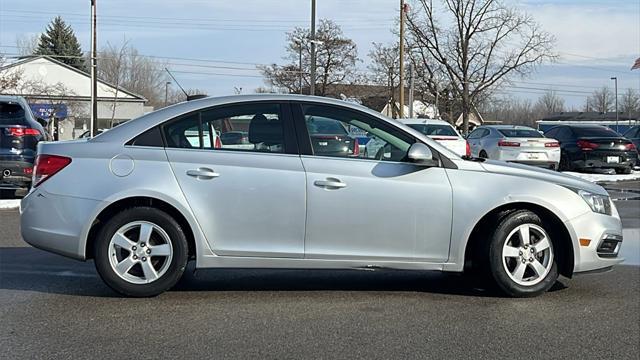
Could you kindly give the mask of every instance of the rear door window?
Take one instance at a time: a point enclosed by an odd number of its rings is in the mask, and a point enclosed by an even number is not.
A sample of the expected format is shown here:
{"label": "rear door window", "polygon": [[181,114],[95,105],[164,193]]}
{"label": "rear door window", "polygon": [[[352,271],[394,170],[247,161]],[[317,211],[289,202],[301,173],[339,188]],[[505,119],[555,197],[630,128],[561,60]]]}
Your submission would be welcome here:
{"label": "rear door window", "polygon": [[605,127],[575,127],[574,130],[577,136],[582,137],[619,137],[620,135],[613,130]]}
{"label": "rear door window", "polygon": [[0,126],[13,125],[28,125],[27,116],[24,108],[20,104],[8,102],[0,102]]}

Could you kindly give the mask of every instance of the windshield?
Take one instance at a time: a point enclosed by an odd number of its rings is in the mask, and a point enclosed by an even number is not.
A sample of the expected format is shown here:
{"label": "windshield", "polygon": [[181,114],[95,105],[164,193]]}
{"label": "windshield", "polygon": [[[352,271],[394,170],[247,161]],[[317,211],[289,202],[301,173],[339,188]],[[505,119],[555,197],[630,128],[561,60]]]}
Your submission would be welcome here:
{"label": "windshield", "polygon": [[431,136],[437,135],[444,136],[458,136],[454,129],[451,126],[442,124],[408,124],[408,126],[426,135]]}
{"label": "windshield", "polygon": [[604,127],[575,127],[573,129],[576,135],[580,137],[619,137],[620,135],[614,131],[608,128]]}
{"label": "windshield", "polygon": [[499,132],[506,137],[530,138],[540,138],[545,137],[537,131],[533,129],[498,129]]}
{"label": "windshield", "polygon": [[25,110],[18,104],[12,103],[0,102],[0,125],[26,125],[26,117]]}

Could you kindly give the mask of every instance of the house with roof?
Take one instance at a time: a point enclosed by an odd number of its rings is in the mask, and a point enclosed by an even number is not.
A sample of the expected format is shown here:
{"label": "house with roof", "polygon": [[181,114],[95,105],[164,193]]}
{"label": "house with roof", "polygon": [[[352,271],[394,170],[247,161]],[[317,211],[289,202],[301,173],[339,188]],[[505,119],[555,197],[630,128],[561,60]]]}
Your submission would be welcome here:
{"label": "house with roof", "polygon": [[[7,89],[0,89],[0,94],[22,96],[26,98],[35,115],[49,121],[52,131],[55,123],[56,135],[61,141],[75,138],[89,129],[90,123],[91,101],[91,78],[89,74],[48,56],[34,56],[20,59],[1,68],[0,72],[15,72],[19,74],[20,79],[15,87]],[[97,98],[98,128],[107,129],[153,110],[145,106],[146,100],[143,96],[134,93],[123,88],[98,79],[97,90]]]}

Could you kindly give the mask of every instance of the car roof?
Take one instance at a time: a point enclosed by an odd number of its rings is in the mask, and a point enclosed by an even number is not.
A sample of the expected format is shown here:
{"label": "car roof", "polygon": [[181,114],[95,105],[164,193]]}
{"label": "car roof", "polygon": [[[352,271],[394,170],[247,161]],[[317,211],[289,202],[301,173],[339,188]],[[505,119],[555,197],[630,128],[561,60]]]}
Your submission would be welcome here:
{"label": "car roof", "polygon": [[410,118],[412,119],[397,119],[401,122],[406,125],[415,124],[435,124],[452,126],[450,123],[444,120],[438,119],[414,118]]}
{"label": "car roof", "polygon": [[[253,94],[249,95],[237,95],[218,97],[210,97],[189,101],[183,102],[160,109],[124,123],[116,127],[93,138],[91,141],[96,142],[113,142],[128,141],[133,137],[169,119],[202,109],[215,106],[246,102],[269,101],[296,101],[338,106],[364,112],[376,117],[385,117],[382,114],[359,104],[336,99],[316,96],[292,94]],[[401,125],[397,120],[387,118],[388,121]]]}
{"label": "car roof", "polygon": [[483,125],[482,127],[488,128],[492,128],[497,130],[502,129],[519,129],[534,130],[535,132],[535,129],[531,127],[520,125]]}

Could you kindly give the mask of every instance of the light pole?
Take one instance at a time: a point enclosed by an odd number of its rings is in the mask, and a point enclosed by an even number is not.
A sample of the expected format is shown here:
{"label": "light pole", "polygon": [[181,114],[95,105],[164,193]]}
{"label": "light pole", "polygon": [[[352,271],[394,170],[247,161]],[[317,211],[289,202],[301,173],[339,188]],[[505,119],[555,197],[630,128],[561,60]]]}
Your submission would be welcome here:
{"label": "light pole", "polygon": [[90,136],[93,137],[97,135],[98,125],[97,92],[97,31],[96,0],[91,0],[91,62],[90,66],[91,84],[91,106],[90,129]]}
{"label": "light pole", "polygon": [[617,81],[617,77],[612,77],[609,79],[614,80],[615,86],[615,103],[616,121],[616,132],[618,132],[618,124],[619,120],[618,107],[618,98]]}
{"label": "light pole", "polygon": [[170,83],[172,82],[168,81],[165,84],[165,95],[164,106],[166,107],[168,103],[168,86],[172,84]]}
{"label": "light pole", "polygon": [[316,0],[312,0],[311,26],[311,57],[310,62],[311,60],[310,69],[310,95],[315,95],[316,73],[316,46],[315,39],[316,33]]}
{"label": "light pole", "polygon": [[303,95],[303,79],[302,58],[302,50],[303,40],[299,38],[295,38],[293,39],[296,45],[298,45],[299,55],[299,93]]}

